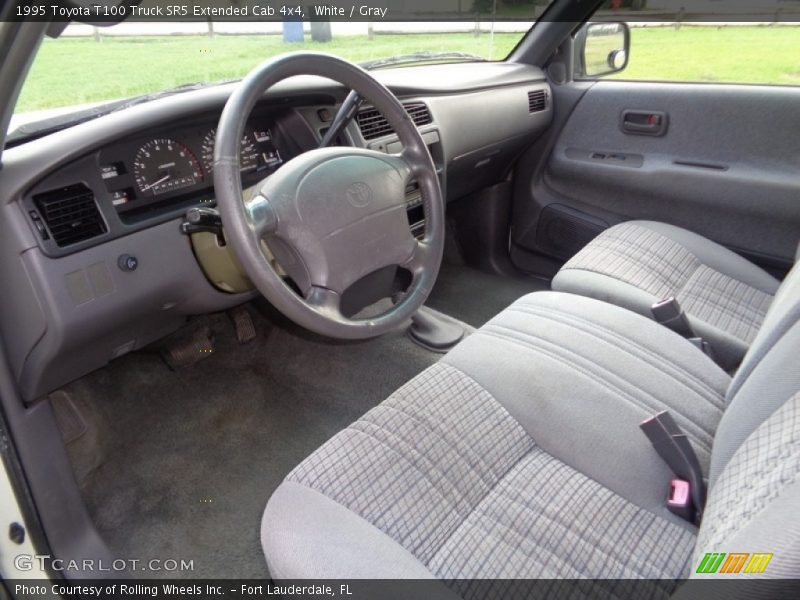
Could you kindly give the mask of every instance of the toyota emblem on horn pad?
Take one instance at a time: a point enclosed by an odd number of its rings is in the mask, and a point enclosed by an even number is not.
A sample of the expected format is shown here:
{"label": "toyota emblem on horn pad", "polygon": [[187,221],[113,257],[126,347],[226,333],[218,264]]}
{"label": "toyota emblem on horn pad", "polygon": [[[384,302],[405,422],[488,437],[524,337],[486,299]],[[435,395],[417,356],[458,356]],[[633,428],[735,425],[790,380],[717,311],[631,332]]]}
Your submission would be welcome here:
{"label": "toyota emblem on horn pad", "polygon": [[356,208],[362,208],[366,206],[371,202],[372,192],[371,188],[366,183],[360,182],[356,182],[349,186],[346,191],[346,196],[349,203]]}

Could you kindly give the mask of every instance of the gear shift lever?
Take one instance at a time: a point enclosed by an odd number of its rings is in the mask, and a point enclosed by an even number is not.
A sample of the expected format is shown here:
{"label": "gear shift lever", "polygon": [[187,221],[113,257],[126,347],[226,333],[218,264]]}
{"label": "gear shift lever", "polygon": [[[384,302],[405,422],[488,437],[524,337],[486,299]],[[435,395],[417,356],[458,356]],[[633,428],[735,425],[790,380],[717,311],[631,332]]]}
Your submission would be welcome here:
{"label": "gear shift lever", "polygon": [[407,331],[409,338],[419,345],[431,351],[439,353],[446,353],[462,340],[469,331],[461,323],[423,305],[411,318],[412,322]]}

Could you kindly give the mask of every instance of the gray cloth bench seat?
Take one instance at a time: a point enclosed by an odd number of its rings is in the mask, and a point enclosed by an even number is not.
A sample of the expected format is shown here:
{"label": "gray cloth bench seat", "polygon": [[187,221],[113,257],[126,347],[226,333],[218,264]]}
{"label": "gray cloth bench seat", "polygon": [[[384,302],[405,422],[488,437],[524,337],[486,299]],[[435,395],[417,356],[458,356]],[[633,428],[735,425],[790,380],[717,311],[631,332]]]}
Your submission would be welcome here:
{"label": "gray cloth bench seat", "polygon": [[[271,575],[278,579],[329,578],[439,578],[444,596],[481,598],[477,579],[587,578],[647,580],[635,597],[666,598],[676,592],[678,581],[692,575],[704,553],[767,548],[775,554],[765,576],[795,576],[800,570],[800,373],[796,367],[800,341],[800,274],[796,268],[778,293],[740,369],[733,379],[687,340],[647,318],[614,305],[573,294],[542,292],[524,296],[466,339],[442,359],[318,449],[291,472],[269,500],[262,520],[261,541]],[[667,408],[689,438],[711,487],[700,528],[667,511],[664,498],[673,475],[638,427],[642,420]]]}
{"label": "gray cloth bench seat", "polygon": [[621,306],[650,317],[652,304],[674,296],[685,311],[694,331],[710,342],[720,363],[728,371],[736,368],[758,332],[780,282],[757,266],[719,244],[687,230],[664,223],[649,221],[628,221],[605,230],[566,263],[552,280],[552,289],[596,298]]}

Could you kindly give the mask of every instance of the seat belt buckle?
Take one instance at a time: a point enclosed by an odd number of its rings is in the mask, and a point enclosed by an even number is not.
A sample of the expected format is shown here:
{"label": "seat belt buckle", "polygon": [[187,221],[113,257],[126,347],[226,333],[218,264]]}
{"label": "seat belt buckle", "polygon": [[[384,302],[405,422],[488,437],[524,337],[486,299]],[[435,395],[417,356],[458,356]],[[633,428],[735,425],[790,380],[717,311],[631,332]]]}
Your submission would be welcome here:
{"label": "seat belt buckle", "polygon": [[[670,511],[694,523],[700,518],[705,504],[705,484],[700,463],[688,439],[668,411],[663,411],[639,423],[640,427],[658,454],[677,477],[671,481],[667,497],[667,506]],[[688,495],[689,510],[684,510],[682,506],[686,495]]]}
{"label": "seat belt buckle", "polygon": [[710,358],[716,362],[716,356],[709,342],[703,338],[697,337],[689,337],[688,340]]}
{"label": "seat belt buckle", "polygon": [[681,479],[671,479],[666,504],[669,511],[678,516],[690,522],[694,522],[695,518],[695,513],[691,491],[691,485],[688,481]]}
{"label": "seat belt buckle", "polygon": [[672,296],[651,305],[651,310],[654,320],[684,337],[690,338],[695,336],[687,317],[676,298]]}
{"label": "seat belt buckle", "polygon": [[717,361],[709,342],[700,337],[697,337],[689,322],[688,318],[675,297],[670,297],[656,303],[651,306],[651,310],[654,320],[689,340],[693,344],[713,360]]}

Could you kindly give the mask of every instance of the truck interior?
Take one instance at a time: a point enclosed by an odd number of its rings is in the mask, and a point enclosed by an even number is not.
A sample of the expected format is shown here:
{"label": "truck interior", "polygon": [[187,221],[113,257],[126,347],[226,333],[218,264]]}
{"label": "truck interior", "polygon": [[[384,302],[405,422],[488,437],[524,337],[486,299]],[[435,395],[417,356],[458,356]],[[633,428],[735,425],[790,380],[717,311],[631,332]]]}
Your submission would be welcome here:
{"label": "truck interior", "polygon": [[[553,0],[502,61],[429,54],[423,60],[363,66],[325,52],[298,51],[258,58],[245,77],[89,106],[12,127],[15,104],[43,42],[57,44],[65,23],[10,18],[0,23],[0,161],[0,380],[6,469],[15,484],[27,534],[40,553],[66,560],[193,559],[191,572],[149,571],[147,577],[282,579],[438,579],[442,597],[487,598],[486,580],[641,579],[646,585],[617,597],[670,598],[685,579],[700,577],[707,553],[770,553],[762,578],[796,578],[800,570],[800,279],[796,266],[800,234],[800,86],[625,80],[625,67],[637,51],[628,26],[608,18],[609,2]],[[587,47],[605,42],[600,68],[589,63]],[[82,569],[48,570],[52,577],[85,578]],[[513,597],[514,586],[496,589],[496,597]]]}

